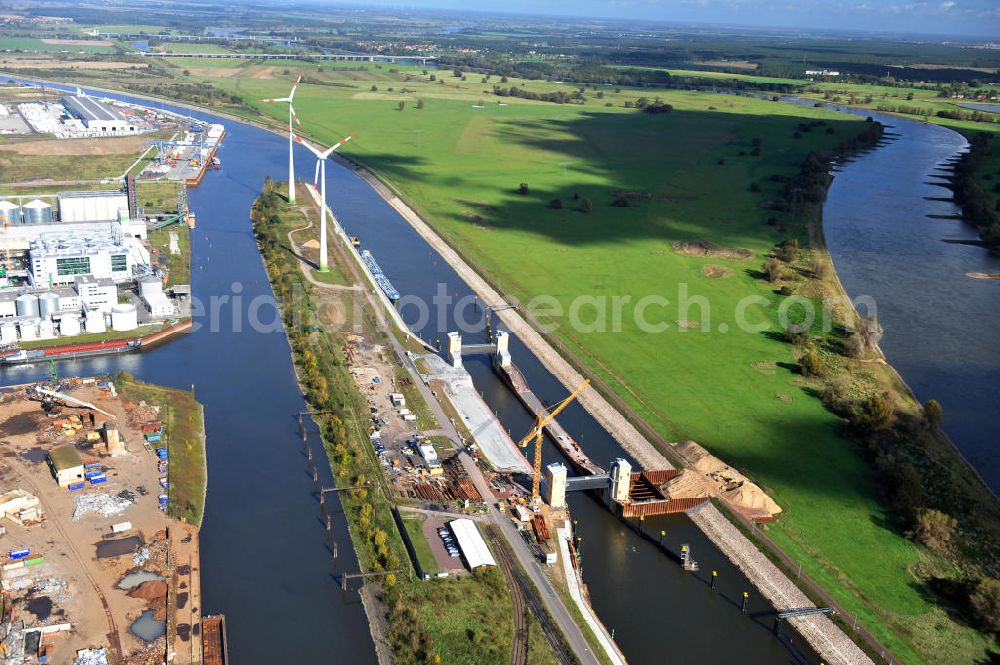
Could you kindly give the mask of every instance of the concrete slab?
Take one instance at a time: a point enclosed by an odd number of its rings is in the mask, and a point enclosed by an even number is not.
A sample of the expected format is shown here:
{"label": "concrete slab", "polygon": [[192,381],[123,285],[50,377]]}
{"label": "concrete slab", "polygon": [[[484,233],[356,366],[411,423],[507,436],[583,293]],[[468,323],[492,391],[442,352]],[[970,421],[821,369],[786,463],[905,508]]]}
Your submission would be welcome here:
{"label": "concrete slab", "polygon": [[468,372],[462,368],[453,368],[437,355],[427,354],[419,357],[426,361],[429,371],[426,378],[443,381],[446,396],[463,420],[465,425],[471,433],[482,454],[497,471],[530,474],[532,469],[530,464],[493,414],[476,389]]}

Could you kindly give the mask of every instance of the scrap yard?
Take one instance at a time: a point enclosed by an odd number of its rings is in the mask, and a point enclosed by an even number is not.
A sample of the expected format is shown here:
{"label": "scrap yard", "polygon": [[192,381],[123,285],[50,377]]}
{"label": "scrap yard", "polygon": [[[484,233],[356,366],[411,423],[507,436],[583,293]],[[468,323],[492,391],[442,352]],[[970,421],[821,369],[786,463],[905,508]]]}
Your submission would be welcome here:
{"label": "scrap yard", "polygon": [[169,429],[159,417],[159,406],[124,399],[110,380],[65,379],[2,389],[0,400],[0,488],[3,613],[0,664],[29,662],[144,665],[163,662],[168,651],[175,663],[202,662],[199,565],[197,528],[170,517]]}

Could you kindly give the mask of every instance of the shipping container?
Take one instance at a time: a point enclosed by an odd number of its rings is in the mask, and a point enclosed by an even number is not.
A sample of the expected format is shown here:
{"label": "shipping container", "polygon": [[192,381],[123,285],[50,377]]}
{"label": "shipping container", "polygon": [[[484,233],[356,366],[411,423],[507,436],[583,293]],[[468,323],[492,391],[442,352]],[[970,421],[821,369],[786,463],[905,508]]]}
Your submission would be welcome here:
{"label": "shipping container", "polygon": [[158,433],[154,434],[150,434],[146,435],[146,440],[151,443],[154,442],[159,442],[161,439],[161,435]]}
{"label": "shipping container", "polygon": [[413,414],[406,414],[402,416],[404,421],[415,421],[417,420],[417,416]]}
{"label": "shipping container", "polygon": [[68,486],[68,490],[73,491],[81,489],[85,487],[85,483],[80,482],[82,483],[77,483],[71,484]]}
{"label": "shipping container", "polygon": [[107,482],[107,478],[104,476],[99,476],[101,477],[97,477],[90,479],[90,483],[93,485],[105,483]]}
{"label": "shipping container", "polygon": [[30,549],[26,548],[22,548],[20,549],[13,549],[9,551],[9,558],[13,561],[24,559],[30,555]]}
{"label": "shipping container", "polygon": [[111,528],[112,533],[118,534],[132,529],[132,523],[128,521],[117,523],[112,525]]}
{"label": "shipping container", "polygon": [[85,470],[86,469],[93,469],[102,467],[102,464],[98,462],[94,462],[92,463],[88,463],[83,465]]}
{"label": "shipping container", "polygon": [[29,558],[24,560],[24,564],[26,567],[39,565],[45,562],[44,556],[40,555],[36,555],[36,557]]}
{"label": "shipping container", "polygon": [[156,452],[157,452],[158,457],[161,459],[166,459],[168,456],[168,452],[166,448],[157,448]]}
{"label": "shipping container", "polygon": [[84,474],[84,478],[89,480],[96,477],[104,475],[104,472],[100,470],[94,470],[92,471],[86,471]]}

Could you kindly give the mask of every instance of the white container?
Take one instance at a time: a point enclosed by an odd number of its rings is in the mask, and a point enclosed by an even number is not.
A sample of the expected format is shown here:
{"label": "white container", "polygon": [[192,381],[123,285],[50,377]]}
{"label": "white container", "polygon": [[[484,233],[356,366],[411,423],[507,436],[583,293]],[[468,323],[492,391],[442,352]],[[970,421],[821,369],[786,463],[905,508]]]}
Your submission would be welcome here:
{"label": "white container", "polygon": [[5,344],[11,344],[17,342],[17,325],[12,322],[6,322],[0,325],[0,343]]}
{"label": "white container", "polygon": [[93,311],[87,314],[85,324],[85,331],[88,333],[102,333],[106,332],[106,327],[103,315],[99,312]]}
{"label": "white container", "polygon": [[116,534],[131,530],[132,528],[132,523],[128,521],[117,523],[112,525],[111,528],[112,533]]}
{"label": "white container", "polygon": [[133,304],[119,304],[113,306],[111,311],[112,329],[116,331],[127,331],[134,330],[138,327],[137,316],[137,307]]}
{"label": "white container", "polygon": [[29,319],[19,322],[18,329],[21,341],[29,341],[38,339],[38,329],[39,319]]}
{"label": "white container", "polygon": [[63,316],[60,322],[60,334],[63,336],[75,336],[80,334],[81,330],[81,324],[80,320],[77,316],[68,314]]}

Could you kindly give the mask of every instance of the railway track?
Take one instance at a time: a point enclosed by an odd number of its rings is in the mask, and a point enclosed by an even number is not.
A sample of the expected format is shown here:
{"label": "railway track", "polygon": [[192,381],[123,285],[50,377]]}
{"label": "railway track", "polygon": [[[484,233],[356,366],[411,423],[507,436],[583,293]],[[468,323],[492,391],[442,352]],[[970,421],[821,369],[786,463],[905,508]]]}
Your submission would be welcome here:
{"label": "railway track", "polygon": [[515,627],[511,663],[515,665],[526,665],[529,645],[528,616],[529,611],[535,616],[558,661],[563,665],[579,665],[579,661],[568,646],[562,634],[544,607],[532,586],[519,575],[513,554],[494,526],[490,525],[486,530],[493,550],[497,555],[498,563],[508,583],[511,593]]}

